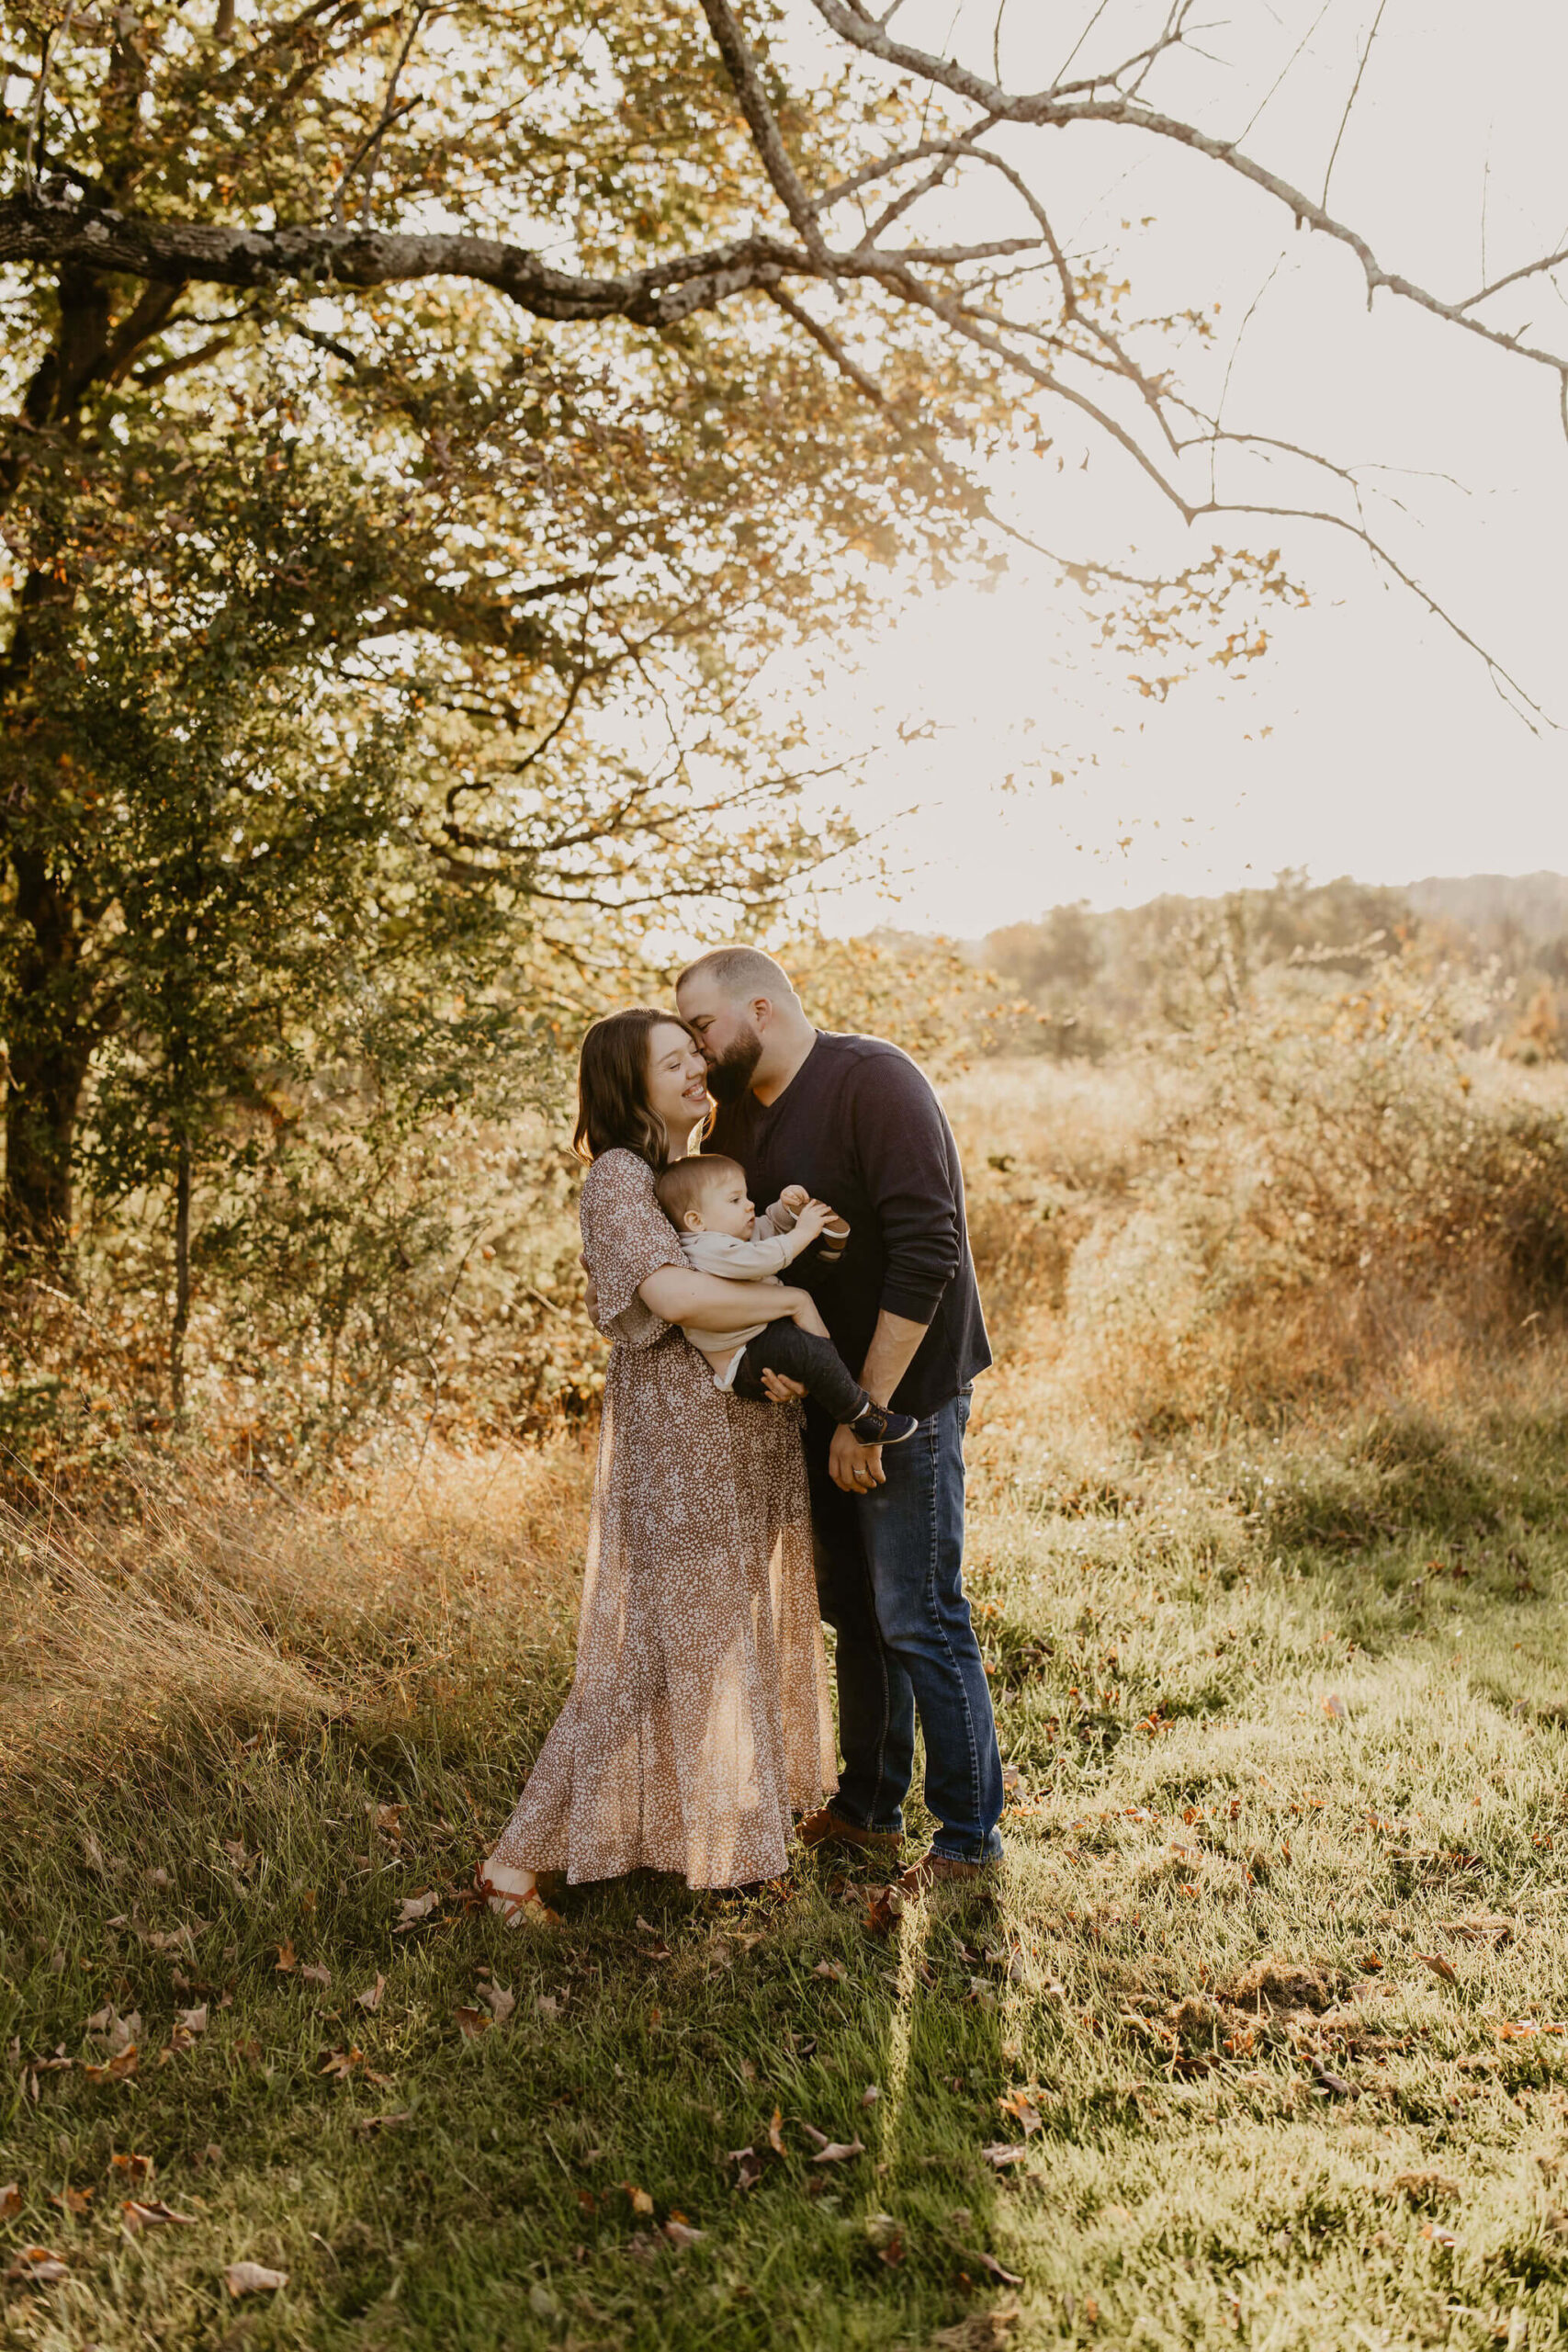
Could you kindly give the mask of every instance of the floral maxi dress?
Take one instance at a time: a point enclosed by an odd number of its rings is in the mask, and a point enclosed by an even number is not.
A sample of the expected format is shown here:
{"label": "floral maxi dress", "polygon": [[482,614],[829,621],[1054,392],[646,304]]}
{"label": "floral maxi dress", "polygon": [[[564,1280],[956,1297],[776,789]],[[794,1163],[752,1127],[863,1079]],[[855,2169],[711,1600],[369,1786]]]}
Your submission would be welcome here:
{"label": "floral maxi dress", "polygon": [[494,1852],[502,1865],[564,1871],[573,1884],[645,1868],[683,1873],[692,1887],[739,1885],[784,1871],[793,1818],[836,1791],[835,1755],[797,1410],[723,1394],[703,1357],[637,1298],[637,1287],[659,1268],[682,1262],[675,1234],[654,1196],[652,1170],[635,1153],[616,1148],[595,1159],[584,1182],[581,1209],[584,1252],[596,1284],[599,1326],[611,1336],[573,1686]]}

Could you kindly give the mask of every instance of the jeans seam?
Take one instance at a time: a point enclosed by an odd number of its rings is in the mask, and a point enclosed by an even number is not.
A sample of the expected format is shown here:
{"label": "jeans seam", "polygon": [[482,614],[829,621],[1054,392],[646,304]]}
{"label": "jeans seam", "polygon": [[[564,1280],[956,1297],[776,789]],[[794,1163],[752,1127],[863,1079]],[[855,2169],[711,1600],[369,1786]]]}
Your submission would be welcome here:
{"label": "jeans seam", "polygon": [[[936,1601],[935,1593],[941,1540],[935,1499],[940,1488],[940,1437],[937,1426],[939,1417],[933,1416],[931,1423],[933,1507],[931,1516],[931,1545],[926,1593],[929,1612],[949,1660],[963,1701],[971,1781],[971,1816],[978,1826],[981,1792],[974,1715],[967,1687]],[[938,1853],[943,1851],[938,1840],[933,1838],[931,1851]],[[927,1757],[927,1777],[929,1784],[931,1758]],[[975,1859],[966,1854],[955,1859]]]}
{"label": "jeans seam", "polygon": [[[870,1822],[860,1826],[875,1828],[883,1809],[884,1792],[887,1783],[886,1744],[891,1721],[891,1697],[886,1648],[877,1628],[876,1655],[881,1693],[881,1712],[876,1746],[876,1778],[872,1796]],[[868,1554],[863,1541],[861,1547],[861,1562],[866,1586],[871,1624],[876,1628],[875,1584]]]}

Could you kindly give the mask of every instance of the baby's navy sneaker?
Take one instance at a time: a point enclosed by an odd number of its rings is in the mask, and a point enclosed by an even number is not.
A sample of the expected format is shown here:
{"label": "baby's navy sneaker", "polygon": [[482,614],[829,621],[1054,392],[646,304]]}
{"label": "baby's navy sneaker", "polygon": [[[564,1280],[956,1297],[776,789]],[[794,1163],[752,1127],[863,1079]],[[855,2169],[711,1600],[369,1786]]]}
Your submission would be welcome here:
{"label": "baby's navy sneaker", "polygon": [[869,1404],[850,1426],[861,1444],[897,1444],[908,1439],[919,1426],[918,1418]]}

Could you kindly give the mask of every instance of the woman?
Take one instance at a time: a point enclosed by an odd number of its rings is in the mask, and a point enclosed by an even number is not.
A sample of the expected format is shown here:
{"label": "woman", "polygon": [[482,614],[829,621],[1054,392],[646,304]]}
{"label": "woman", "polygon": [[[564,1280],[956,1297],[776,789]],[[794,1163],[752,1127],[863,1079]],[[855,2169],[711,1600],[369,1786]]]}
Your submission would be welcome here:
{"label": "woman", "polygon": [[[654,1179],[707,1110],[705,1062],[691,1033],[674,1015],[637,1007],[595,1023],[581,1046],[575,1148],[592,1162],[581,1191],[581,1228],[600,1328],[611,1336],[573,1687],[513,1813],[479,1879],[493,1907],[514,1924],[538,1897],[537,1875],[563,1870],[572,1883],[647,1869],[682,1872],[692,1887],[738,1886],[784,1871],[795,1812],[810,1811],[836,1790],[835,1759],[797,1415],[724,1393],[676,1326],[682,1318],[728,1330],[756,1320],[750,1286],[690,1271],[654,1194]],[[802,1295],[786,1288],[773,1311],[790,1313]]]}

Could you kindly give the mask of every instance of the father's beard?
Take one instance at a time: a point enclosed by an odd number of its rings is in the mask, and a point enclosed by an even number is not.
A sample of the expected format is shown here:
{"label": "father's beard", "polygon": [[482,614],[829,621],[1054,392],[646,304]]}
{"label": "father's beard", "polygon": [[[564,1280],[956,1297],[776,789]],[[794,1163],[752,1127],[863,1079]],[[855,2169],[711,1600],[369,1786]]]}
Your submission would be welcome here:
{"label": "father's beard", "polygon": [[755,1027],[739,1033],[719,1058],[708,1064],[707,1081],[709,1092],[717,1103],[726,1106],[738,1102],[750,1089],[762,1052],[762,1041]]}

